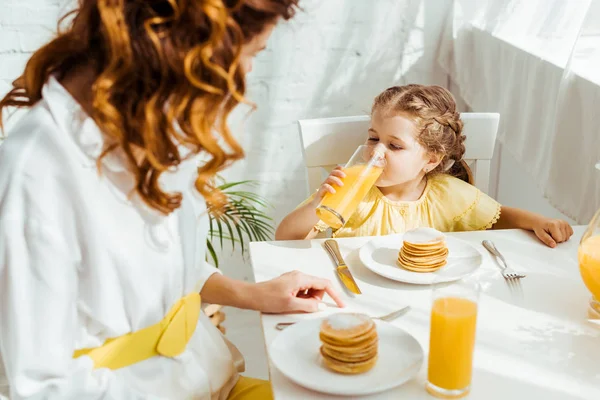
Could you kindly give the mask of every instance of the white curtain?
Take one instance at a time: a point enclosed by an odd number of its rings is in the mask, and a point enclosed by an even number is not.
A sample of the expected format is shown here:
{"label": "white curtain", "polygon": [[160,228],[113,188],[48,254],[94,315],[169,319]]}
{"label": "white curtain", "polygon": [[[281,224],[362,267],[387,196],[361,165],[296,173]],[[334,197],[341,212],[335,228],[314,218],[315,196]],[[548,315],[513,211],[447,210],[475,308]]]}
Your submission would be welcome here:
{"label": "white curtain", "polygon": [[495,111],[501,113],[501,124],[498,139],[504,151],[508,151],[534,178],[546,198],[560,211],[580,223],[586,223],[600,205],[600,175],[593,167],[600,158],[600,21],[600,0],[455,0],[440,47],[438,62],[447,72],[463,98],[474,111]]}
{"label": "white curtain", "polygon": [[553,128],[551,154],[548,164],[548,176],[546,181],[545,195],[550,199],[558,199],[562,208],[580,223],[587,223],[600,205],[600,172],[593,167],[600,159],[600,0],[592,0],[588,6],[586,16],[581,26],[562,76],[557,101],[557,111]]}

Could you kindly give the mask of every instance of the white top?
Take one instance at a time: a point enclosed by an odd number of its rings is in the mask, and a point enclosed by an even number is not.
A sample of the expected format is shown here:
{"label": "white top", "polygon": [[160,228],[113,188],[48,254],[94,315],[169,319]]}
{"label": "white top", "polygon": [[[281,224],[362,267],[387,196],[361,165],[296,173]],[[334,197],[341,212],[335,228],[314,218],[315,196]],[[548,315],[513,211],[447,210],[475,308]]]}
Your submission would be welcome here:
{"label": "white top", "polygon": [[200,291],[206,280],[217,270],[205,262],[205,244],[208,228],[205,201],[192,187],[197,160],[184,161],[177,173],[164,174],[164,189],[183,191],[183,207],[166,217],[144,205],[137,195],[128,198],[133,182],[132,174],[126,169],[122,153],[112,153],[102,161],[102,176],[97,173],[96,160],[103,147],[103,138],[97,126],[54,78],[43,89],[43,98],[17,124],[0,147],[0,360],[4,361],[5,373],[0,370],[0,393],[15,399],[225,399],[237,379],[236,358],[221,334],[202,312],[196,330],[185,351],[173,359],[158,356],[118,370],[94,369],[90,357],[72,358],[74,350],[102,345],[106,339],[123,335],[159,322],[179,298],[193,291]]}

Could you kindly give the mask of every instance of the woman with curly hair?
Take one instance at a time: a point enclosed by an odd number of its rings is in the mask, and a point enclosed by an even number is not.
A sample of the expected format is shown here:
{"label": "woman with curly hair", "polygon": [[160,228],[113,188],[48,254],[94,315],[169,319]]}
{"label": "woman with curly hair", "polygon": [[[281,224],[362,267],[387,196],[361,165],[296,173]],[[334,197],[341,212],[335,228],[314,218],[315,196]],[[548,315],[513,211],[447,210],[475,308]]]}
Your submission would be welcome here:
{"label": "woman with curly hair", "polygon": [[270,399],[269,383],[238,376],[244,360],[200,311],[200,300],[270,313],[315,311],[325,292],[342,305],[328,281],[294,272],[257,285],[226,278],[206,263],[204,251],[208,225],[207,209],[218,212],[225,199],[213,184],[214,175],[244,155],[225,122],[234,107],[245,100],[245,75],[251,68],[253,57],[263,48],[277,21],[292,19],[299,0],[81,0],[66,29],[33,54],[11,91],[0,102],[0,113],[14,107],[27,109],[0,148],[0,359],[5,371],[0,373],[0,393],[15,399]]}

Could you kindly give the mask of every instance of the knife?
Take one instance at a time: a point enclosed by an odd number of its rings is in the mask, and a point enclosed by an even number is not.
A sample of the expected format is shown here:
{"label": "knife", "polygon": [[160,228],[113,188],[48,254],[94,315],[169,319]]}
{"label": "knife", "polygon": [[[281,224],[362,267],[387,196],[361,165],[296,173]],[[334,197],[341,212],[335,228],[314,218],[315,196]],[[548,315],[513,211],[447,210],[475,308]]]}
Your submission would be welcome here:
{"label": "knife", "polygon": [[336,241],[331,239],[324,242],[324,246],[333,259],[337,266],[336,270],[339,278],[345,287],[350,291],[355,294],[362,294],[352,275],[343,259],[339,250],[339,247]]}

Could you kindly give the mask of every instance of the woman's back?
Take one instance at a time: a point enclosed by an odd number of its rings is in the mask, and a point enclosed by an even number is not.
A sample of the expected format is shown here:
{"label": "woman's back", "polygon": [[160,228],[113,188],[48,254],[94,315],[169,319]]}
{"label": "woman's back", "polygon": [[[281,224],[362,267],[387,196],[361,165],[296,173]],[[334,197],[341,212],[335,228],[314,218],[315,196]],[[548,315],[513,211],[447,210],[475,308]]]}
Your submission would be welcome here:
{"label": "woman's back", "polygon": [[[107,339],[128,334],[159,322],[177,300],[192,292],[199,292],[203,283],[215,270],[204,263],[203,247],[195,244],[205,240],[208,227],[207,217],[196,219],[206,208],[200,195],[191,195],[195,165],[192,159],[184,162],[176,174],[165,174],[163,181],[165,187],[187,193],[181,208],[167,216],[149,208],[136,195],[130,196],[134,180],[119,152],[112,153],[102,160],[102,174],[98,173],[95,160],[103,149],[103,137],[94,122],[82,112],[75,101],[56,80],[52,79],[44,89],[44,96],[15,127],[0,149],[0,304],[20,306],[0,311],[1,354],[10,369],[6,372],[18,386],[10,389],[23,398],[39,384],[53,384],[51,391],[58,398],[82,398],[93,393],[110,393],[110,398],[136,398],[131,390],[137,390],[141,399],[151,393],[157,397],[172,398],[206,395],[221,388],[226,394],[235,381],[236,374],[233,357],[219,333],[203,315],[185,352],[176,358],[155,357],[112,372],[97,369],[92,372],[95,382],[84,384],[82,380],[93,368],[92,360],[86,356],[72,360],[74,350],[101,346]],[[54,376],[53,381],[42,378],[49,375]],[[123,378],[128,382],[126,386],[119,383]]]}

